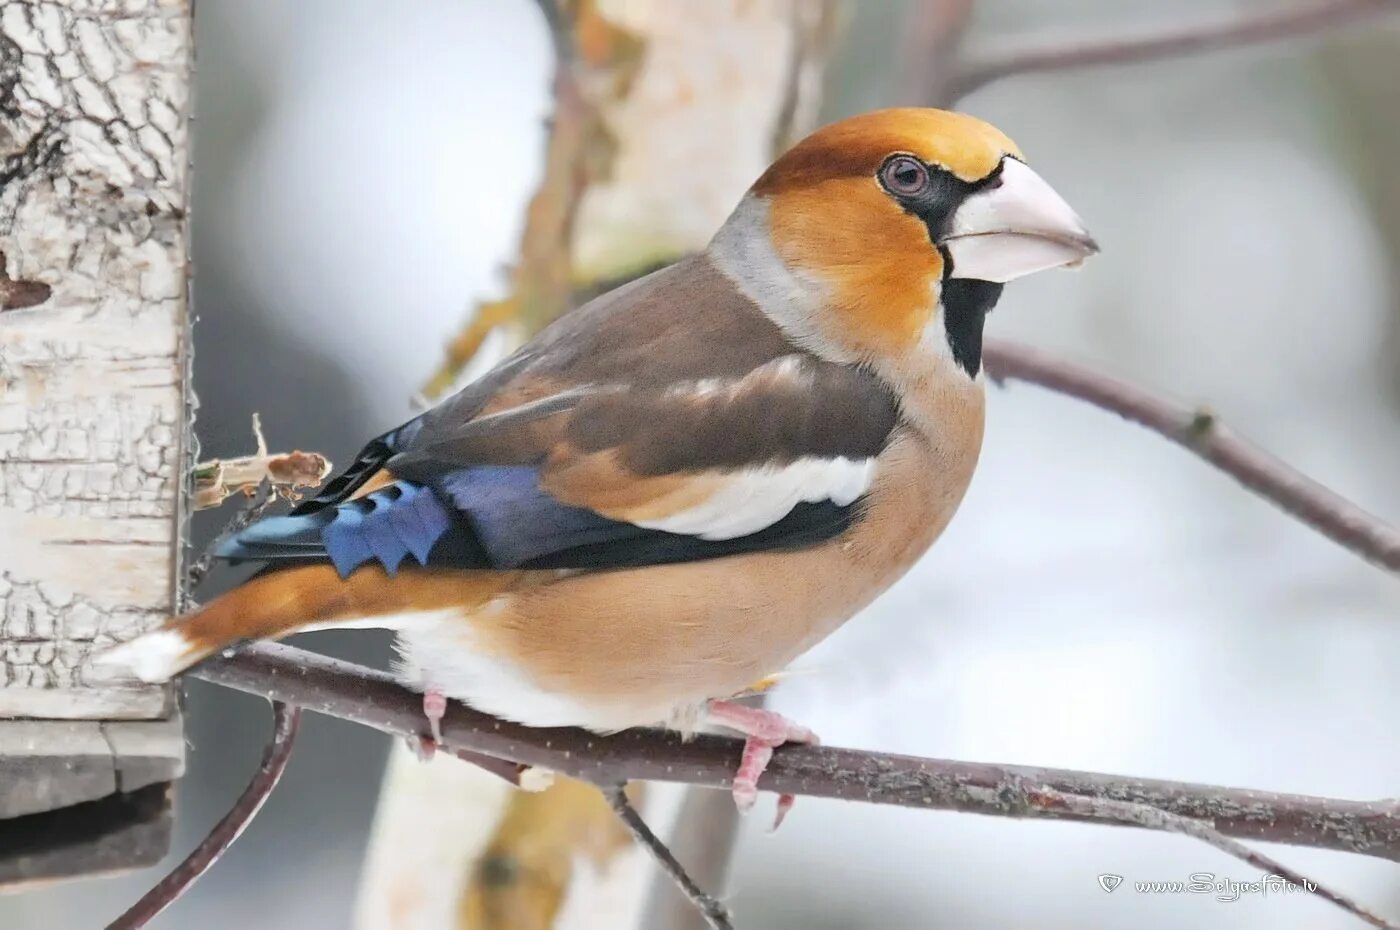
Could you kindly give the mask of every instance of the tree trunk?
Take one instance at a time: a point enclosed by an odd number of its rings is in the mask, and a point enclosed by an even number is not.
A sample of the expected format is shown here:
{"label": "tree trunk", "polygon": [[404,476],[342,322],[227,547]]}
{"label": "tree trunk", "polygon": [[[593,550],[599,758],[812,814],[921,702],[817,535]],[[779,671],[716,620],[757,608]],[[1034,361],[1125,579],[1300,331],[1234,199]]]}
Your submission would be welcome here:
{"label": "tree trunk", "polygon": [[[26,817],[22,822],[0,820],[0,882],[139,866],[157,860],[168,844],[168,783],[183,767],[183,745],[170,687],[112,688],[90,678],[83,665],[93,650],[152,627],[171,613],[177,589],[187,447],[187,110],[192,47],[189,0],[8,0],[0,5],[0,523],[0,717],[31,720],[0,720],[0,818]],[[31,848],[26,843],[65,828],[72,842]],[[61,809],[92,801],[76,812]]]}
{"label": "tree trunk", "polygon": [[[777,151],[812,127],[837,4],[830,0],[757,0],[675,4],[575,0],[558,4],[558,21],[551,23],[559,58],[555,106],[541,185],[531,203],[509,298],[481,306],[427,389],[434,396],[455,383],[490,331],[504,327],[516,343],[562,312],[578,297],[702,247]],[[596,790],[562,782],[541,795],[502,791],[479,773],[462,773],[459,760],[442,758],[425,767],[405,751],[392,755],[362,883],[357,925],[363,930],[526,930],[635,926],[654,873]],[[674,910],[686,925],[694,911],[682,900],[675,910],[664,902],[653,904],[647,921],[676,926],[666,914]],[[710,859],[722,876],[727,850]],[[734,816],[727,798],[721,817]],[[712,834],[726,842],[731,830]]]}

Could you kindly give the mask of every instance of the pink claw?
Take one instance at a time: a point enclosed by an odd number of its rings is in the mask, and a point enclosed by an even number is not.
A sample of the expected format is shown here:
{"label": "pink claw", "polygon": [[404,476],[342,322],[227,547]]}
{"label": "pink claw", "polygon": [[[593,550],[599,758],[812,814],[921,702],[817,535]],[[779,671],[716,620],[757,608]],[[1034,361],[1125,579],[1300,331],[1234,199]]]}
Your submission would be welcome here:
{"label": "pink claw", "polygon": [[795,804],[795,796],[787,793],[779,794],[774,822],[770,832],[776,832],[784,821],[787,815]]}
{"label": "pink claw", "polygon": [[[819,740],[811,730],[793,723],[775,712],[728,701],[716,700],[707,705],[707,718],[711,721],[744,734],[746,739],[740,763],[732,782],[732,792],[736,805],[742,813],[754,807],[758,791],[757,782],[771,760],[775,748],[789,742],[818,744]],[[779,827],[796,800],[793,795],[784,793],[779,796],[773,831]]]}

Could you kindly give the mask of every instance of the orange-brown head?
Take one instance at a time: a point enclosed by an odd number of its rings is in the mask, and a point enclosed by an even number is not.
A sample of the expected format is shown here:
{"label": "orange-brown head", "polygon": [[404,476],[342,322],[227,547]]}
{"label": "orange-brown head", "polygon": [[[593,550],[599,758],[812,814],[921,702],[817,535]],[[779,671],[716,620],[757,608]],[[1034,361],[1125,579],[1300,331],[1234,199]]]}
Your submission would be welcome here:
{"label": "orange-brown head", "polygon": [[870,112],[821,128],[780,157],[756,183],[710,248],[728,273],[743,280],[766,310],[815,350],[852,359],[897,355],[924,343],[930,325],[942,311],[948,351],[974,378],[980,361],[981,322],[1007,280],[1047,268],[1076,263],[1098,249],[1068,205],[1025,164],[1016,145],[995,127],[968,115],[932,109],[903,108]]}

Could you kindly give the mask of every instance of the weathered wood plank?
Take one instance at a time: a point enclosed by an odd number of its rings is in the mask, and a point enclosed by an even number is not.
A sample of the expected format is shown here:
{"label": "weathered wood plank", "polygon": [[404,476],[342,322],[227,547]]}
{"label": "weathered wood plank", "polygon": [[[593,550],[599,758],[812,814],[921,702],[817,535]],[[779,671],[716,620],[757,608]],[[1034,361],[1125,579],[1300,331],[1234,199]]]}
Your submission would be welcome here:
{"label": "weathered wood plank", "polygon": [[4,820],[100,799],[117,792],[129,793],[159,782],[171,782],[183,773],[183,759],[169,750],[183,738],[178,715],[162,721],[0,721],[0,833],[5,829]]}
{"label": "weathered wood plank", "polygon": [[187,112],[191,48],[189,0],[6,0],[0,7],[0,336],[0,716],[149,719],[170,713],[169,689],[110,689],[86,678],[82,666],[93,650],[153,626],[171,611],[178,560],[177,533],[185,436]]}

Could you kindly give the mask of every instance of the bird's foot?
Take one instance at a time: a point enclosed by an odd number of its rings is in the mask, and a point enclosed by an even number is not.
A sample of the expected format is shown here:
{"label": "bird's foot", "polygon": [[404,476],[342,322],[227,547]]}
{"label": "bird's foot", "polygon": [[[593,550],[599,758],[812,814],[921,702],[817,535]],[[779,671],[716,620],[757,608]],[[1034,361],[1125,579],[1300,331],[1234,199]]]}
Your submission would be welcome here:
{"label": "bird's foot", "polygon": [[[730,701],[714,700],[707,705],[706,718],[711,722],[742,733],[746,739],[740,763],[732,782],[732,793],[737,807],[744,813],[755,805],[758,791],[757,782],[771,759],[775,748],[789,742],[819,744],[820,740],[812,731],[789,720],[778,713]],[[784,793],[779,795],[776,817],[772,829],[777,830],[796,800],[793,795]]]}
{"label": "bird's foot", "polygon": [[432,761],[442,740],[441,721],[447,709],[447,699],[441,690],[435,687],[429,687],[424,691],[422,706],[429,725],[430,735],[410,738],[409,745],[421,761]]}

